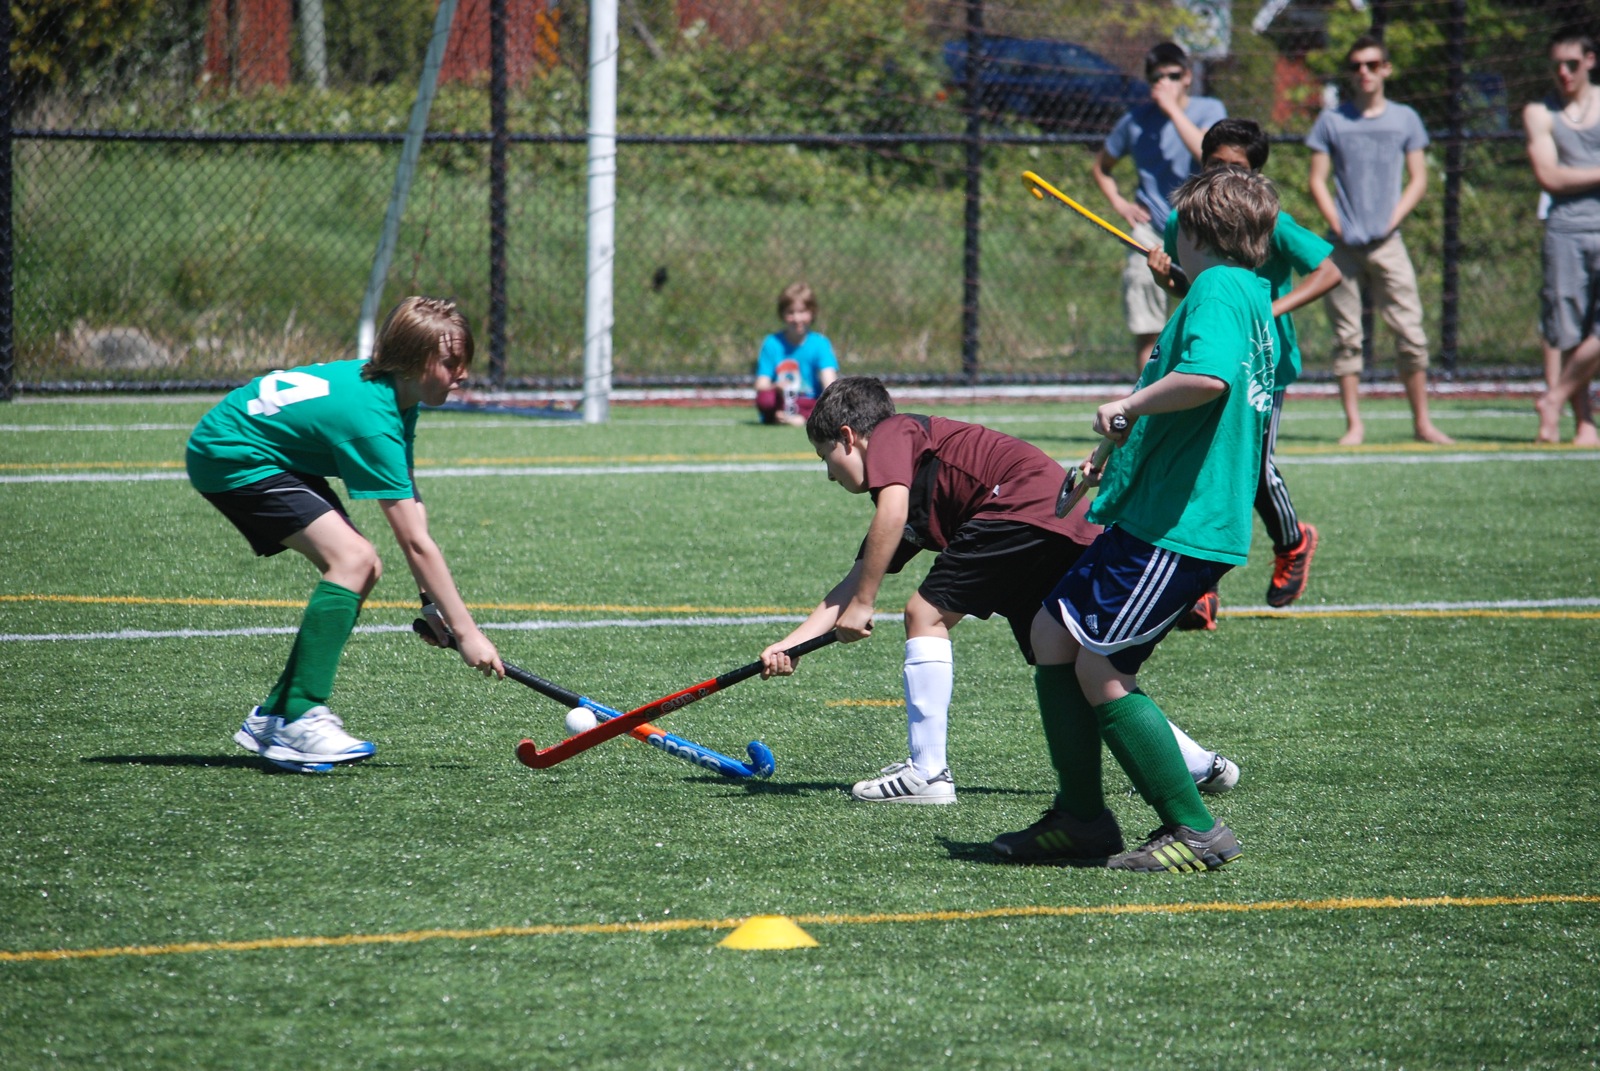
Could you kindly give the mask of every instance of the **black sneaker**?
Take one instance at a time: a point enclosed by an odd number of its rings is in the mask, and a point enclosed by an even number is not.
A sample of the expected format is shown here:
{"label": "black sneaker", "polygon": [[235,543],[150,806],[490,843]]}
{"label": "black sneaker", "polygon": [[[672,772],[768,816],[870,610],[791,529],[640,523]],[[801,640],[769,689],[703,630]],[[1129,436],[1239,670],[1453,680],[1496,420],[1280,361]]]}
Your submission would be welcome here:
{"label": "black sneaker", "polygon": [[1106,863],[1109,868],[1144,872],[1167,871],[1173,873],[1194,873],[1219,868],[1242,855],[1242,847],[1230,829],[1219,822],[1211,831],[1200,833],[1186,826],[1168,826],[1155,830],[1140,847],[1116,856]]}
{"label": "black sneaker", "polygon": [[1123,851],[1124,841],[1113,813],[1107,808],[1094,820],[1082,820],[1062,811],[1051,809],[1044,812],[1040,820],[1023,830],[998,836],[991,843],[992,850],[1004,860],[1017,863],[1086,866],[1104,866],[1109,858]]}

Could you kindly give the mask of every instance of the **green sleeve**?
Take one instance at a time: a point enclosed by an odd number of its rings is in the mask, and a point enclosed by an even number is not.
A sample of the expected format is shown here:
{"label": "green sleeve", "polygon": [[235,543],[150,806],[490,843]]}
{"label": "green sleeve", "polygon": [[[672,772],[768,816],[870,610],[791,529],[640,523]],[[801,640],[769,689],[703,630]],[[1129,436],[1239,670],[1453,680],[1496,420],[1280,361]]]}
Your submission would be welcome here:
{"label": "green sleeve", "polygon": [[1302,226],[1288,212],[1280,212],[1272,237],[1272,245],[1298,275],[1306,275],[1316,270],[1333,252],[1333,246],[1323,238]]}

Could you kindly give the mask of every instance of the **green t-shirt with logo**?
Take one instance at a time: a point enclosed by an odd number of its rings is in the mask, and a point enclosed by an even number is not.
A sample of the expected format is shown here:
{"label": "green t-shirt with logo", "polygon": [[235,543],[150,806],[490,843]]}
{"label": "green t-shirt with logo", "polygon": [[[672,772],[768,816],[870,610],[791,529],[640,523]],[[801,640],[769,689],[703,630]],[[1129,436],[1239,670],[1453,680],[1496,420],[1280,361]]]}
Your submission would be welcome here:
{"label": "green t-shirt with logo", "polygon": [[1271,412],[1275,365],[1268,281],[1242,267],[1216,266],[1202,272],[1163,330],[1138,384],[1140,389],[1173,372],[1210,376],[1226,383],[1226,392],[1206,404],[1183,411],[1143,416],[1134,422],[1127,442],[1112,453],[1088,521],[1116,526],[1149,543],[1188,556],[1235,565],[1245,564],[1251,539],[1253,505],[1259,474],[1261,444]]}
{"label": "green t-shirt with logo", "polygon": [[[1272,234],[1268,260],[1255,272],[1271,284],[1270,299],[1275,302],[1293,289],[1295,275],[1306,275],[1317,269],[1333,252],[1333,246],[1322,237],[1303,227],[1287,211],[1280,211]],[[1298,379],[1302,366],[1295,325],[1290,313],[1275,318],[1277,366],[1275,373],[1275,390],[1282,391]],[[1164,234],[1164,250],[1176,261],[1178,227],[1176,213],[1169,218]]]}
{"label": "green t-shirt with logo", "polygon": [[271,372],[230,393],[201,419],[188,440],[186,463],[192,484],[203,493],[230,491],[281,473],[292,472],[342,479],[351,498],[400,499],[415,497],[412,472],[417,405],[401,411],[392,377],[361,378],[366,360],[347,360]]}

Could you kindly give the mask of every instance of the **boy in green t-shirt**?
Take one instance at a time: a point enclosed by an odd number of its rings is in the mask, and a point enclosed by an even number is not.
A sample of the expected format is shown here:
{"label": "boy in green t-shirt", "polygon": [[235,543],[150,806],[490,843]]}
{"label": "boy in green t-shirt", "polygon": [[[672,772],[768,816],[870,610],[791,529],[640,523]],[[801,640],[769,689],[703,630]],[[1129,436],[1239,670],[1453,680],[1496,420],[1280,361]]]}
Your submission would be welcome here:
{"label": "boy in green t-shirt", "polygon": [[328,773],[337,765],[371,757],[375,745],[349,735],[328,705],[339,660],[363,604],[382,572],[375,548],[355,527],[326,478],[339,476],[351,497],[377,499],[424,598],[424,616],[453,632],[462,660],[484,673],[504,677],[504,666],[495,648],[475,624],[428,529],[427,518],[412,476],[414,434],[419,404],[440,405],[465,381],[475,347],[470,329],[453,302],[413,296],[400,302],[381,326],[373,359],[331,362],[269,373],[230,393],[200,420],[187,442],[186,465],[192,485],[234,524],[261,557],[294,549],[321,573],[278,683],[233,736],[236,743],[279,767],[299,773]]}
{"label": "boy in green t-shirt", "polygon": [[[1285,390],[1301,373],[1301,359],[1292,312],[1323,296],[1343,278],[1332,257],[1333,245],[1301,225],[1287,211],[1280,211],[1273,230],[1268,258],[1255,272],[1270,282],[1277,361],[1272,413],[1262,450],[1262,464],[1254,505],[1274,546],[1274,569],[1265,600],[1272,607],[1288,606],[1304,593],[1320,534],[1314,526],[1300,522],[1286,484],[1273,461]],[[1203,167],[1234,165],[1261,172],[1267,161],[1271,144],[1264,130],[1255,121],[1231,118],[1219,121],[1206,132],[1203,144]],[[1157,283],[1181,300],[1189,290],[1186,278],[1170,270],[1177,253],[1178,226],[1173,216],[1165,230],[1163,248],[1150,250],[1148,265]],[[1216,591],[1210,591],[1178,622],[1178,629],[1215,629],[1219,601]]]}
{"label": "boy in green t-shirt", "polygon": [[[1190,872],[1218,867],[1241,855],[1239,841],[1201,802],[1161,709],[1138,688],[1136,673],[1175,620],[1234,565],[1245,563],[1251,537],[1251,510],[1264,432],[1272,406],[1275,358],[1269,284],[1252,270],[1265,261],[1279,205],[1271,182],[1239,167],[1204,170],[1181,186],[1172,199],[1180,224],[1179,251],[1193,285],[1164,330],[1133,394],[1098,408],[1093,429],[1121,446],[1108,463],[1089,520],[1108,526],[1052,591],[1032,623],[1037,695],[1058,789],[1053,805],[1032,827],[995,838],[992,847],[1001,857],[1015,862],[1105,865],[1122,870]],[[1162,823],[1141,847],[1126,852],[1116,818],[1106,807],[1100,772],[1103,740]],[[1120,432],[1111,430],[1119,415],[1128,422]]]}

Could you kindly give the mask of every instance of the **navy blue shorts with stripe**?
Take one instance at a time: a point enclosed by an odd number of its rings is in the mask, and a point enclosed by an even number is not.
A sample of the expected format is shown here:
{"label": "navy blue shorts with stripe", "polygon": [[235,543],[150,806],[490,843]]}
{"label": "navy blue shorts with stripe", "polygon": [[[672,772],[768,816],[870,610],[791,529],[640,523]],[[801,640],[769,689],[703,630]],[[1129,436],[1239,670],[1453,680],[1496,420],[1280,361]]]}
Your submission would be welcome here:
{"label": "navy blue shorts with stripe", "polygon": [[1103,531],[1054,588],[1043,605],[1048,613],[1068,630],[1083,648],[1105,656],[1120,673],[1135,675],[1154,648],[1184,613],[1231,569],[1230,565],[1188,556],[1154,546],[1113,526]]}

